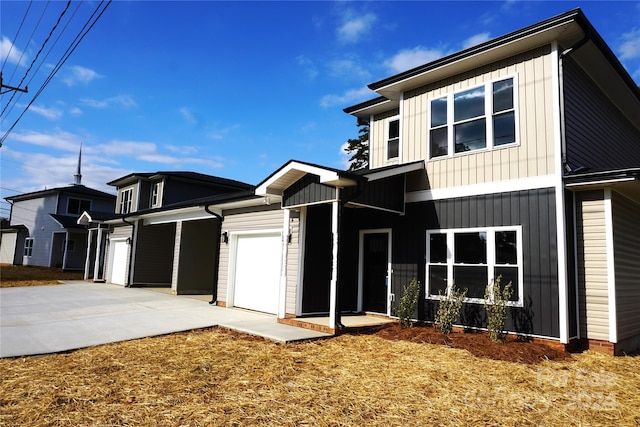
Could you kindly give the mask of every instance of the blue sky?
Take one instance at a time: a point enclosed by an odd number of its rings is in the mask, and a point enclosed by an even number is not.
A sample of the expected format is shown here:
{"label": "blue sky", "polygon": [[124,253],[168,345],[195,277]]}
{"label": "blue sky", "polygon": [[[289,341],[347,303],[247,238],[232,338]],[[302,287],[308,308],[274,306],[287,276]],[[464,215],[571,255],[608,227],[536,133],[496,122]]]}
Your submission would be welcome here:
{"label": "blue sky", "polygon": [[[367,84],[580,6],[635,80],[640,83],[640,2],[566,2],[562,1],[452,2],[415,1],[411,2],[227,2],[113,1],[34,102],[33,98],[93,12],[101,3],[73,1],[39,56],[38,52],[68,2],[64,1],[34,2],[1,0],[0,57],[5,85],[17,86],[33,62],[25,81],[30,93],[4,93],[1,98],[0,136],[4,139],[0,150],[1,180],[0,197],[72,183],[79,147],[83,143],[83,184],[113,192],[105,183],[134,171],[188,170],[226,177],[256,184],[291,158],[334,167],[346,166],[342,148],[347,139],[358,135],[355,120],[341,109],[374,97]],[[0,216],[8,216],[8,205],[3,201]],[[23,113],[10,134],[5,133]]]}

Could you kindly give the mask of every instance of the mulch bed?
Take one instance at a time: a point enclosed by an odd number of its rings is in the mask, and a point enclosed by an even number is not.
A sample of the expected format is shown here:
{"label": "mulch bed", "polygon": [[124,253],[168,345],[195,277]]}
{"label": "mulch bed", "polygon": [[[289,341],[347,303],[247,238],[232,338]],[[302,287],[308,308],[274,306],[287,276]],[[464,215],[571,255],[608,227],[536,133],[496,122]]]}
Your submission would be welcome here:
{"label": "mulch bed", "polygon": [[397,322],[373,329],[369,333],[393,341],[406,341],[414,343],[433,344],[459,349],[466,350],[475,356],[489,359],[527,364],[537,364],[544,361],[560,361],[571,360],[572,356],[558,345],[558,348],[537,340],[527,340],[526,338],[509,335],[504,342],[491,342],[486,331],[454,331],[448,335],[441,333],[437,328],[430,324],[418,323],[409,328],[404,328]]}

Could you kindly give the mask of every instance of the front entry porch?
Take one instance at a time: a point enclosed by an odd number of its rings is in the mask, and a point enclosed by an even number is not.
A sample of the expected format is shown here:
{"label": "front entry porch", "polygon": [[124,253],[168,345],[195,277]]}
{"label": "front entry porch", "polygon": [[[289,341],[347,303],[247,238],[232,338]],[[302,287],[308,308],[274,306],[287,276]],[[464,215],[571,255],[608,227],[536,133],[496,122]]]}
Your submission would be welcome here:
{"label": "front entry porch", "polygon": [[366,314],[362,315],[358,314],[350,315],[344,313],[341,317],[341,321],[343,328],[339,330],[330,327],[330,316],[303,317],[293,318],[279,318],[278,323],[284,324],[335,335],[339,334],[352,332],[396,322],[397,320],[392,318],[381,316]]}

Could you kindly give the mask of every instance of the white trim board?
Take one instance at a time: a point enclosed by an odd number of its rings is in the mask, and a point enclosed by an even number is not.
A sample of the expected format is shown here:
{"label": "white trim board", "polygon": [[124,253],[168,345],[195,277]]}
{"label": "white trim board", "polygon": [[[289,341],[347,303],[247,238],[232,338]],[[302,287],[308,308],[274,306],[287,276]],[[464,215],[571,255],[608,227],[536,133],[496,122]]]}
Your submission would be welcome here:
{"label": "white trim board", "polygon": [[412,203],[425,201],[447,199],[451,198],[482,195],[547,188],[554,188],[557,180],[556,175],[546,175],[542,176],[512,180],[498,181],[488,183],[478,184],[429,190],[423,190],[406,193],[406,203]]}

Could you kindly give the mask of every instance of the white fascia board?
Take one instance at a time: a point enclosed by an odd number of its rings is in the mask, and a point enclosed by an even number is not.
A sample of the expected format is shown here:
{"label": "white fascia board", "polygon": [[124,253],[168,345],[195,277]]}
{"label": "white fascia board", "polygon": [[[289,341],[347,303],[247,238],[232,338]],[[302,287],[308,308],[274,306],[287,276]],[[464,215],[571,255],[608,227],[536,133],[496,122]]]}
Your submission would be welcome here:
{"label": "white fascia board", "polygon": [[86,211],[82,213],[82,215],[78,218],[77,223],[77,224],[82,225],[87,225],[91,222],[93,222],[91,217]]}
{"label": "white fascia board", "polygon": [[[216,218],[207,212],[203,206],[198,206],[196,207],[151,213],[139,216],[143,221],[144,225],[161,224],[182,221],[190,221],[204,219]],[[222,215],[221,210],[222,209],[209,207],[209,210],[219,215]]]}
{"label": "white fascia board", "polygon": [[410,203],[435,200],[500,193],[555,187],[556,180],[555,175],[542,176],[511,180],[469,185],[430,190],[423,190],[406,193],[406,203]]}
{"label": "white fascia board", "polygon": [[584,188],[588,188],[596,186],[600,187],[601,186],[606,186],[618,183],[631,181],[635,181],[635,177],[626,177],[624,178],[615,178],[589,182],[571,183],[565,185],[566,188],[580,189]]}
{"label": "white fascia board", "polygon": [[301,175],[308,174],[319,175],[321,183],[326,184],[340,186],[346,186],[357,185],[356,181],[339,176],[337,172],[316,166],[300,163],[295,161],[288,164],[266,181],[256,188],[255,193],[262,196],[273,195],[281,195],[285,187],[278,185],[278,181],[285,180],[285,185],[290,184],[291,179],[286,179],[287,175],[295,174],[295,172],[300,172]]}
{"label": "white fascia board", "polygon": [[397,167],[388,170],[378,171],[373,170],[369,173],[362,175],[367,178],[369,182],[390,177],[397,175],[425,169],[424,161],[419,162],[415,162],[408,164],[401,165]]}

